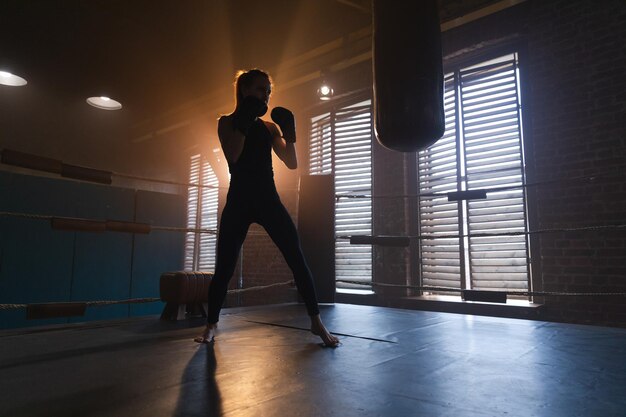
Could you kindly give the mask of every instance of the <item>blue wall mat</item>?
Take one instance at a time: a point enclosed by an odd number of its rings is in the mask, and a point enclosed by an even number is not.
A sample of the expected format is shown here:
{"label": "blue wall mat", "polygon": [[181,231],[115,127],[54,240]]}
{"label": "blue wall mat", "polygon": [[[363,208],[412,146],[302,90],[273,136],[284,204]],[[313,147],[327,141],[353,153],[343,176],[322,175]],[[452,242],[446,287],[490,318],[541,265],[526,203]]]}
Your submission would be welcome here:
{"label": "blue wall mat", "polygon": [[[131,270],[132,242],[132,234],[117,232],[91,233],[86,232],[76,232],[76,243],[73,273],[72,300],[80,301],[101,300],[119,300],[129,298],[129,286]],[[79,200],[75,200],[78,217],[127,221],[133,221],[134,199],[134,190],[83,184],[90,186],[83,189]],[[88,307],[84,317],[74,317],[69,320],[73,322],[100,319],[128,317],[128,306],[119,304],[99,307]]]}
{"label": "blue wall mat", "polygon": [[[100,233],[87,233],[83,232],[77,234],[74,262],[74,279],[71,297],[73,301],[110,300],[119,300],[129,298],[129,286],[131,270],[132,234],[110,232]],[[119,304],[110,306],[88,307],[84,317],[71,317],[72,322],[100,319],[128,317],[128,305]]]}
{"label": "blue wall mat", "polygon": [[[133,264],[132,297],[159,297],[159,282],[161,273],[176,270],[182,270],[183,264],[185,233],[179,232],[152,231],[149,235],[135,235],[135,248]],[[142,191],[137,191],[137,222],[163,226],[185,227],[186,221],[186,201],[183,196]],[[160,302],[136,304],[131,305],[131,315],[150,314],[160,314],[164,304]]]}
{"label": "blue wall mat", "polygon": [[[87,183],[61,179],[24,175],[4,172],[0,172],[0,194],[4,190],[10,194],[0,200],[0,209],[8,211],[40,214],[56,216],[77,217],[86,217],[98,220],[104,220],[108,212],[115,213],[119,212],[118,201],[109,200],[108,196],[112,193],[121,193],[127,195],[128,199],[132,202],[134,190],[111,187],[103,185]],[[94,196],[101,194],[97,205],[91,200]],[[126,218],[132,220],[132,211],[125,214]],[[127,202],[121,201],[126,207]],[[98,211],[93,211],[96,206]]]}
{"label": "blue wall mat", "polygon": [[[31,303],[69,300],[74,234],[61,236],[53,232],[48,221],[16,218],[3,218],[0,229],[0,243],[2,247],[1,284],[0,297],[3,302]],[[67,215],[67,202],[59,197],[59,188],[55,180],[1,172],[0,178],[0,210],[7,211],[40,214]],[[0,313],[0,326],[7,328],[59,323],[64,323],[68,319],[26,320],[25,309]]]}
{"label": "blue wall mat", "polygon": [[[158,232],[135,236],[118,232],[93,233],[51,230],[49,221],[2,217],[0,221],[0,303],[20,303],[122,299],[133,297],[158,297],[158,278],[163,270],[181,269],[184,244],[184,233]],[[104,220],[134,221],[135,190],[67,180],[10,173],[0,171],[0,210],[5,211]],[[103,307],[88,307],[84,317],[40,320],[26,320],[25,310],[0,311],[0,328],[7,328],[123,317],[133,314],[160,314],[162,302],[134,306],[122,305]],[[142,214],[136,220],[161,225],[185,226],[185,197],[153,192],[137,192],[137,202]],[[133,262],[133,243],[135,247]]]}
{"label": "blue wall mat", "polygon": [[[63,236],[50,230],[50,223],[43,220],[13,219],[2,218],[0,222],[0,303],[13,304],[26,304],[68,300],[72,270],[72,249],[74,242],[74,234],[68,234]],[[9,328],[47,324],[65,323],[68,319],[26,320],[26,309],[0,311],[0,328]],[[0,201],[4,200],[5,195],[0,195]]]}
{"label": "blue wall mat", "polygon": [[[68,301],[71,276],[73,233],[63,236],[53,233],[48,222],[40,220],[18,219],[5,219],[0,219],[0,303],[21,304],[61,301]],[[46,324],[65,323],[67,319],[26,320],[26,309],[2,311],[0,315],[0,328],[12,328]]]}

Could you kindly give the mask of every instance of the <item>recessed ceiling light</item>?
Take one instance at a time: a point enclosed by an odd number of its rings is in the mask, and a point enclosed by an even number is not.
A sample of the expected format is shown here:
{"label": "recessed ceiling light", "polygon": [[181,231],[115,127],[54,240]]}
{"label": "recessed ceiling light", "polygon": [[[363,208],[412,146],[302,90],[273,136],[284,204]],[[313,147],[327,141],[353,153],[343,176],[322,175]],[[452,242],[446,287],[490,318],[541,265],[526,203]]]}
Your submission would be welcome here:
{"label": "recessed ceiling light", "polygon": [[101,96],[99,97],[90,97],[86,100],[88,104],[97,108],[107,110],[118,110],[122,108],[122,104],[119,102],[108,97]]}
{"label": "recessed ceiling light", "polygon": [[27,84],[27,81],[23,78],[13,74],[9,72],[1,71],[0,72],[0,84],[2,85],[13,86],[23,86]]}

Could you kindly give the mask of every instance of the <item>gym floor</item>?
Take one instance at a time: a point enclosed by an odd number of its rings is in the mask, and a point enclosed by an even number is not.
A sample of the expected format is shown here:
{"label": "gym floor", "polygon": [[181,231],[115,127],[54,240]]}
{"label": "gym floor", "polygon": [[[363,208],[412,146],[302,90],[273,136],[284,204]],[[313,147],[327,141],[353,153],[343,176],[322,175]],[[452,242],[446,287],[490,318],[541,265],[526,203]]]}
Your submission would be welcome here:
{"label": "gym floor", "polygon": [[215,344],[201,346],[192,341],[204,325],[202,318],[163,323],[155,316],[123,320],[0,331],[0,416],[8,416],[290,416],[508,416],[604,416],[626,416],[626,329],[554,323],[341,304],[321,306],[324,323],[341,338],[342,345],[335,349],[321,347],[318,339],[307,331],[308,322],[303,305],[289,304],[224,310]]}

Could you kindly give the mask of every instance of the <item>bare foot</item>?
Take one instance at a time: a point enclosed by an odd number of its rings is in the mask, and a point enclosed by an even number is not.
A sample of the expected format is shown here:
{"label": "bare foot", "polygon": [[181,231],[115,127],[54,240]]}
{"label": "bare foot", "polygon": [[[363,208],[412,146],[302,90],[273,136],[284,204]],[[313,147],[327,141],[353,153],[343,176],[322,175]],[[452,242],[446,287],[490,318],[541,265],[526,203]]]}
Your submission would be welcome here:
{"label": "bare foot", "polygon": [[216,332],[217,324],[207,324],[201,336],[194,338],[194,341],[198,343],[210,343],[214,341],[215,334]]}
{"label": "bare foot", "polygon": [[316,335],[320,336],[326,347],[336,347],[340,345],[339,339],[332,335],[326,328],[323,324],[319,315],[311,317],[311,332]]}

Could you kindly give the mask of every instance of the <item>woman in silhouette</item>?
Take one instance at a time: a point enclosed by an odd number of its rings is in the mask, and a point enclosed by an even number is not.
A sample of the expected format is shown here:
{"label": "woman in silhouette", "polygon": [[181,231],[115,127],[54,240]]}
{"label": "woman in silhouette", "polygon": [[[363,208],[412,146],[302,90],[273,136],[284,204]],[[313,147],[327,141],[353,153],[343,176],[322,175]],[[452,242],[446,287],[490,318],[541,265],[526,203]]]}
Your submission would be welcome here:
{"label": "woman in silhouette", "polygon": [[233,274],[239,253],[251,223],[257,223],[263,226],[284,257],[293,274],[297,288],[304,301],[311,320],[311,333],[320,336],[326,346],[337,347],[339,340],[329,332],[321,321],[315,289],[311,273],[304,258],[295,226],[290,216],[280,200],[274,183],[272,161],[272,150],[289,169],[297,169],[295,120],[291,111],[281,107],[275,107],[271,114],[274,123],[260,119],[267,111],[273,83],[267,73],[258,69],[247,71],[240,71],[236,78],[236,107],[233,113],[220,118],[218,124],[218,136],[229,167],[231,178],[226,204],[221,217],[218,236],[216,270],[209,289],[207,325],[203,333],[193,340],[200,343],[213,342],[220,311],[227,293],[228,284]]}

